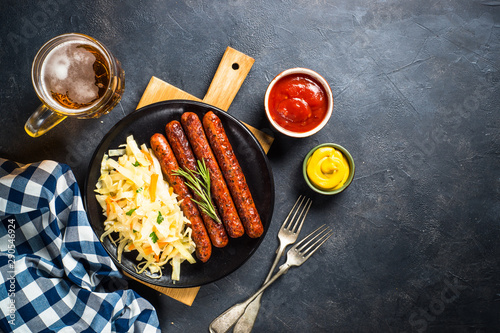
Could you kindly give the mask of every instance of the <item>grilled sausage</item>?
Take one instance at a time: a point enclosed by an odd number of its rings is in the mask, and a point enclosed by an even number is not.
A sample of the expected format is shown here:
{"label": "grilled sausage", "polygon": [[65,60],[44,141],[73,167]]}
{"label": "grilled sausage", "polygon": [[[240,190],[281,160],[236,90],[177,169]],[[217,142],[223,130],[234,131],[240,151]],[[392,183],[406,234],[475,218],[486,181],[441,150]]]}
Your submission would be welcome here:
{"label": "grilled sausage", "polygon": [[196,245],[196,256],[200,261],[205,262],[210,258],[212,250],[211,242],[199,213],[198,209],[195,203],[191,200],[192,196],[184,181],[183,177],[172,174],[180,168],[166,138],[162,134],[156,133],[150,138],[150,143],[153,150],[160,163],[163,172],[167,179],[168,183],[172,186],[174,191],[179,197],[181,210],[191,223],[192,235],[193,240]]}
{"label": "grilled sausage", "polygon": [[[168,123],[165,128],[166,136],[180,167],[187,170],[196,171],[197,169],[197,162],[185,133],[179,121],[174,120]],[[199,211],[203,220],[208,233],[212,242],[212,245],[219,248],[226,246],[228,242],[227,234],[224,228],[223,224],[217,222],[213,219],[200,208]],[[194,197],[197,201],[201,201],[200,197],[193,192]]]}
{"label": "grilled sausage", "polygon": [[263,226],[245,177],[224,129],[221,121],[217,115],[210,111],[203,118],[203,126],[209,142],[223,174],[246,232],[249,237],[253,238],[257,238],[261,236],[263,232]]}
{"label": "grilled sausage", "polygon": [[210,173],[212,195],[222,219],[228,235],[232,238],[236,238],[242,236],[245,231],[237,212],[232,198],[225,182],[222,174],[205,135],[201,121],[195,112],[185,112],[181,117],[181,122],[196,157],[200,160],[204,160]]}

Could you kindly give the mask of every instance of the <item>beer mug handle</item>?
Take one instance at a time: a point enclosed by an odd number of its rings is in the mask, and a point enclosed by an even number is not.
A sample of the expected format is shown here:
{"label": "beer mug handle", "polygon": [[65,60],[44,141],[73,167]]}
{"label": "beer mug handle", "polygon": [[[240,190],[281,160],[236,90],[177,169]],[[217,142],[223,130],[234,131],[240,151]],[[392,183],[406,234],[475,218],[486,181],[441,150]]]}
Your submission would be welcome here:
{"label": "beer mug handle", "polygon": [[54,127],[66,118],[66,116],[62,116],[54,112],[49,108],[42,103],[30,117],[27,121],[25,125],[25,130],[30,136],[35,137],[40,136],[44,134]]}

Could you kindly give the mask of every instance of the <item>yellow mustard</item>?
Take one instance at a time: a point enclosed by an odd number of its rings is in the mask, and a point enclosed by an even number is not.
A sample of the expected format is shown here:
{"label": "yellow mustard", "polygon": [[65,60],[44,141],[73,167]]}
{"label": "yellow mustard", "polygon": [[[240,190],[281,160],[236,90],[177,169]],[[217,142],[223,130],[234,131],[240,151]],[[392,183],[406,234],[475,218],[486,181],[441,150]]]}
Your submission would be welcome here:
{"label": "yellow mustard", "polygon": [[335,190],[342,187],[345,183],[349,175],[349,164],[342,152],[332,147],[322,147],[313,152],[306,164],[307,175],[312,184],[318,188],[324,190]]}

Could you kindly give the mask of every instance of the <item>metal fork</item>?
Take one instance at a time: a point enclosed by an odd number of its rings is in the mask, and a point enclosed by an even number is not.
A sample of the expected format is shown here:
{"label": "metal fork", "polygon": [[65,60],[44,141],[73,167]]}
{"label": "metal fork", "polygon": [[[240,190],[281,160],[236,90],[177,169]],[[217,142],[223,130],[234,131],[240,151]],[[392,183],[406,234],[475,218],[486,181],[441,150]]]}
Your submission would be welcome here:
{"label": "metal fork", "polygon": [[[286,247],[296,241],[300,232],[306,216],[312,204],[312,200],[301,195],[300,195],[279,230],[278,237],[280,244],[274,261],[264,283],[268,282],[276,266],[283,255]],[[261,292],[247,307],[243,315],[239,319],[234,328],[232,333],[249,333],[252,329],[258,313],[259,311],[262,294]],[[303,202],[306,201],[304,206],[302,207]],[[297,216],[300,211],[300,214]]]}
{"label": "metal fork", "polygon": [[253,295],[244,302],[235,305],[227,310],[213,321],[208,328],[211,333],[225,333],[231,328],[244,312],[249,303],[251,302],[277,279],[292,267],[301,265],[331,236],[333,232],[329,227],[322,225],[298,243],[293,246],[287,253],[287,259],[285,263],[279,267],[278,272]]}

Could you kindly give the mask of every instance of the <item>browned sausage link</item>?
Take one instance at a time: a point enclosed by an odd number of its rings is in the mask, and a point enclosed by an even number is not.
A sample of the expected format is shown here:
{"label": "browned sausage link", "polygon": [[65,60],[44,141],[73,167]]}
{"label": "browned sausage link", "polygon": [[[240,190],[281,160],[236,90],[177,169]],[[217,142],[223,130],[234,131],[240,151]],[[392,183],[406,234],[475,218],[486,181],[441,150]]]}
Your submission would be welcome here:
{"label": "browned sausage link", "polygon": [[225,182],[222,174],[205,135],[201,121],[195,113],[191,112],[186,112],[181,117],[181,122],[196,157],[200,160],[204,160],[210,173],[211,187],[212,196],[216,204],[227,232],[230,237],[235,238],[242,236],[245,231],[237,212],[232,198]]}
{"label": "browned sausage link", "polygon": [[[167,124],[165,128],[166,133],[166,137],[172,149],[180,167],[187,170],[196,171],[197,169],[196,159],[193,153],[181,124],[175,120]],[[212,242],[212,245],[219,248],[226,246],[228,242],[228,238],[225,230],[223,224],[217,222],[213,219],[201,209],[198,209],[204,222],[208,233]],[[202,199],[193,192],[194,197],[198,202]]]}
{"label": "browned sausage link", "polygon": [[150,143],[153,150],[160,163],[163,172],[166,177],[168,182],[173,188],[174,192],[178,195],[178,199],[181,200],[180,206],[184,214],[191,222],[192,236],[193,240],[196,245],[196,255],[199,260],[205,262],[210,258],[212,250],[210,240],[196,205],[191,199],[191,194],[184,182],[183,178],[173,174],[179,167],[174,155],[166,139],[162,134],[156,133],[150,138]]}
{"label": "browned sausage link", "polygon": [[263,226],[245,177],[240,165],[224,129],[221,121],[217,115],[210,111],[203,118],[203,125],[209,142],[220,167],[232,196],[242,222],[249,237],[254,238],[260,237],[264,231]]}

